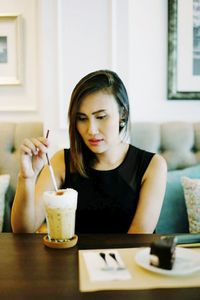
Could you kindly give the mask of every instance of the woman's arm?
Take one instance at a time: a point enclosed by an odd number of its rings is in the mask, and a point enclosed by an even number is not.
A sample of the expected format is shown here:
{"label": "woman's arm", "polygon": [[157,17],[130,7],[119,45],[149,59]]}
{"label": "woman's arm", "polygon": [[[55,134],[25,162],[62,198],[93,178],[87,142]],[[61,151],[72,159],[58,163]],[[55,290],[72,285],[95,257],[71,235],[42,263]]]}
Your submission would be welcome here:
{"label": "woman's arm", "polygon": [[162,205],[165,193],[166,186],[167,170],[167,165],[165,160],[161,155],[156,154],[152,159],[143,177],[141,187],[137,209],[131,225],[127,233],[153,233],[157,224],[159,218]]}
{"label": "woman's arm", "polygon": [[[42,197],[44,191],[54,189],[51,179],[49,170],[46,164],[44,167],[45,159],[44,155],[47,150],[46,149],[47,144],[45,144],[46,140],[42,140],[42,138],[32,141],[28,140],[21,146],[20,169],[16,191],[12,209],[11,217],[11,221],[13,232],[35,232],[40,226],[43,222],[45,218]],[[51,163],[54,170],[56,180],[59,187],[62,182],[64,174],[64,150],[57,152],[51,160]],[[35,151],[33,144],[38,150],[40,151]]]}

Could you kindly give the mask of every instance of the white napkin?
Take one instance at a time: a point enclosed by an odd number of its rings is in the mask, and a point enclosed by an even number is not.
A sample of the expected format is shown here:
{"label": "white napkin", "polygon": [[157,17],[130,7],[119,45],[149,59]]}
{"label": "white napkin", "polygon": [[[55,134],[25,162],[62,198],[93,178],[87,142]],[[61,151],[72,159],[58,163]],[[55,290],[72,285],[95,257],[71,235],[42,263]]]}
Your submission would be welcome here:
{"label": "white napkin", "polygon": [[[82,253],[85,262],[89,275],[90,280],[93,281],[102,281],[123,280],[129,280],[131,279],[131,275],[127,268],[125,267],[123,262],[117,250],[111,249],[107,249],[105,250],[83,250]],[[106,257],[107,265],[103,259],[100,255],[101,252],[105,253]],[[118,262],[118,263],[108,254],[110,253],[114,253]],[[120,267],[124,267],[123,269]]]}

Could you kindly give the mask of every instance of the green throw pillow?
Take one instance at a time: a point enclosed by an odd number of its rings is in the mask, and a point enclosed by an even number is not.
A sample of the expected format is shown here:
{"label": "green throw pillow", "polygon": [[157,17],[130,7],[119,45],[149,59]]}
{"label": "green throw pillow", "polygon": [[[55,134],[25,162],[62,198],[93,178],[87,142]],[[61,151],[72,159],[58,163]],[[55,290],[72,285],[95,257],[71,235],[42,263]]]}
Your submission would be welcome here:
{"label": "green throw pillow", "polygon": [[167,181],[166,191],[161,212],[158,223],[156,229],[156,233],[162,233],[160,234],[169,233],[184,233],[189,232],[189,228],[187,211],[185,201],[183,188],[181,182],[181,177],[186,176],[192,178],[200,178],[200,164],[195,166],[191,167],[180,170],[170,171],[168,172]]}

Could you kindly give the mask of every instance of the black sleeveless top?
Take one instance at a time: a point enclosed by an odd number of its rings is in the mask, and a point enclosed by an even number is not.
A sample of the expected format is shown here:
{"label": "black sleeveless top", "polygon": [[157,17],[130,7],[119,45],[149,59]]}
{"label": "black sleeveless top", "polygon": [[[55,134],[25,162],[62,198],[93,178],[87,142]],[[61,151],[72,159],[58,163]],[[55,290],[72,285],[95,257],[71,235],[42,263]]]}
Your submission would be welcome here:
{"label": "black sleeveless top", "polygon": [[123,162],[116,168],[112,170],[104,171],[95,170],[91,168],[89,170],[89,178],[85,178],[76,173],[70,173],[69,164],[69,149],[64,149],[65,165],[66,168],[65,181],[62,188],[72,188],[78,191],[78,201],[76,215],[76,233],[127,233],[135,214],[138,201],[142,178],[154,154],[140,149],[130,145],[126,156]]}

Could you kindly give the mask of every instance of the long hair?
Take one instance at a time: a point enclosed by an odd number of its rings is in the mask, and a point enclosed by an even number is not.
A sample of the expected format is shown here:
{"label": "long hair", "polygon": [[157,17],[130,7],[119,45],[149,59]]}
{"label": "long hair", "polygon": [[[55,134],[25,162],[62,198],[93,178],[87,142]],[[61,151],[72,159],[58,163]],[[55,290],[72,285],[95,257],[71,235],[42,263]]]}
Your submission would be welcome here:
{"label": "long hair", "polygon": [[81,101],[84,97],[88,95],[102,90],[108,93],[113,95],[117,102],[119,107],[119,111],[121,115],[121,119],[123,120],[123,125],[121,128],[119,124],[119,132],[123,131],[127,131],[129,115],[129,102],[127,92],[125,87],[122,81],[116,73],[112,71],[108,70],[98,70],[87,75],[80,80],[75,87],[72,93],[68,112],[69,124],[70,151],[70,171],[78,173],[84,177],[88,177],[87,171],[88,165],[95,161],[95,154],[86,146],[77,130],[76,121],[77,123],[77,113],[79,109]]}

